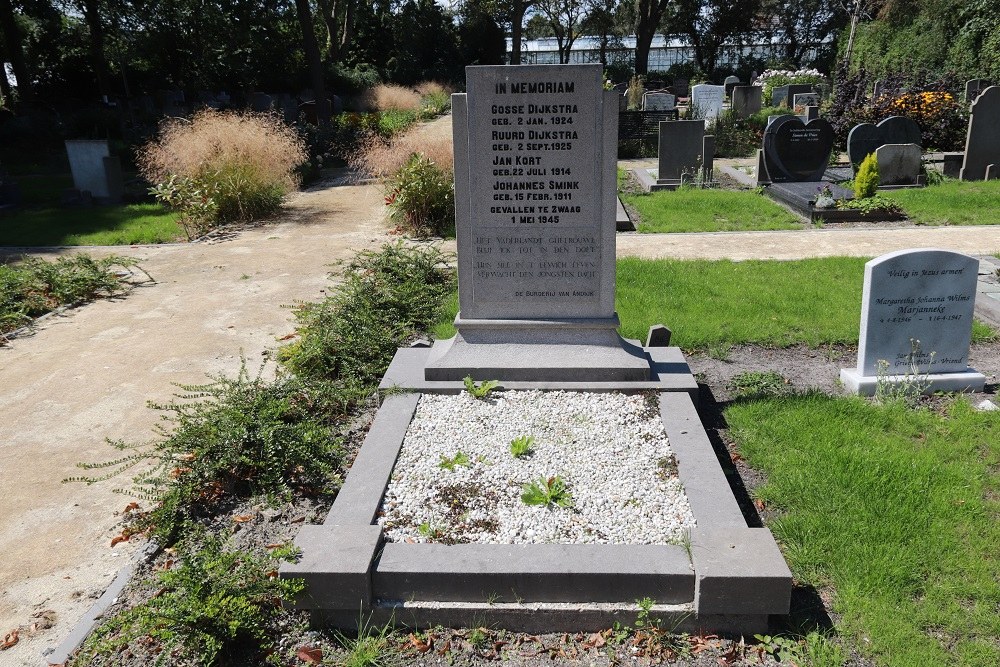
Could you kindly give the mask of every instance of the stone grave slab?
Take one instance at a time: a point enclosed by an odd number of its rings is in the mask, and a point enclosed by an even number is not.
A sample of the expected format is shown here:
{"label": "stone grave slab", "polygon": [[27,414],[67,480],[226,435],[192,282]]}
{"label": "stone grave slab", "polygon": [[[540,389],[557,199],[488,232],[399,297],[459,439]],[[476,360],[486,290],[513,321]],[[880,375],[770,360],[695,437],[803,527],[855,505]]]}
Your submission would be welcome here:
{"label": "stone grave slab", "polygon": [[764,154],[770,181],[777,183],[795,181],[819,181],[825,172],[833,146],[834,134],[832,126],[824,119],[817,119],[804,124],[798,116],[787,115],[778,117],[765,128],[763,143]]}
{"label": "stone grave slab", "polygon": [[971,106],[972,111],[967,132],[966,147],[960,178],[965,181],[976,180],[985,180],[989,178],[1000,178],[1000,86],[990,86],[983,91]]}
{"label": "stone grave slab", "polygon": [[732,93],[732,108],[735,114],[741,118],[745,118],[760,111],[762,107],[762,86],[742,86],[738,85],[733,88]]}
{"label": "stone grave slab", "polygon": [[869,123],[858,124],[850,130],[847,140],[847,151],[849,159],[855,171],[867,155],[874,153],[879,146],[886,144],[911,144],[922,145],[921,131],[918,125],[912,120],[906,117],[898,116],[891,116],[874,125]]}
{"label": "stone grave slab", "polygon": [[657,180],[658,184],[680,183],[683,173],[695,174],[701,165],[703,152],[703,142],[705,134],[705,120],[690,120],[667,121],[659,123],[659,143]]}
{"label": "stone grave slab", "polygon": [[691,107],[696,116],[707,119],[713,119],[721,113],[725,97],[725,86],[721,86],[708,84],[699,84],[691,87]]}
{"label": "stone grave slab", "polygon": [[879,382],[900,383],[907,382],[926,393],[937,391],[981,391],[985,382],[985,377],[968,366],[979,260],[963,254],[943,249],[916,249],[892,252],[869,261],[865,267],[857,367],[841,370],[841,378],[850,393],[874,394]]}
{"label": "stone grave slab", "polygon": [[913,185],[917,183],[921,166],[921,150],[918,144],[885,144],[878,147],[875,151],[879,172],[879,185]]}

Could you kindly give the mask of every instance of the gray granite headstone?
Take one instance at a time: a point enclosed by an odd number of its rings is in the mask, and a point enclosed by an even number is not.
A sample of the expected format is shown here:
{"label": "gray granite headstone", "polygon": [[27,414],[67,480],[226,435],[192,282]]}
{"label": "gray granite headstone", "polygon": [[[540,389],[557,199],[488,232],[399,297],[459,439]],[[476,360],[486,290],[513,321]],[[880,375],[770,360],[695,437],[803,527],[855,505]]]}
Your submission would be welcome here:
{"label": "gray granite headstone", "polygon": [[716,85],[706,84],[699,84],[691,87],[691,107],[697,117],[708,119],[713,119],[721,113],[725,96],[725,87]]}
{"label": "gray granite headstone", "polygon": [[912,185],[916,183],[920,172],[921,162],[921,147],[916,144],[884,144],[876,149],[875,153],[878,166],[880,185]]}
{"label": "gray granite headstone", "polygon": [[970,103],[974,102],[985,89],[992,85],[990,81],[986,79],[971,79],[966,82],[965,87],[965,98],[966,102]]}
{"label": "gray granite headstone", "polygon": [[256,112],[263,112],[270,111],[272,107],[273,101],[272,97],[268,94],[257,92],[253,92],[250,97],[249,104],[251,109]]}
{"label": "gray granite headstone", "polygon": [[467,66],[467,93],[452,96],[460,312],[456,320],[457,336],[434,345],[424,372],[427,380],[489,379],[515,381],[590,381],[645,380],[650,377],[650,361],[641,348],[619,338],[615,309],[615,258],[617,94],[602,88],[602,67],[598,64],[576,65]]}
{"label": "gray granite headstone", "polygon": [[820,118],[819,117],[819,106],[806,106],[806,112],[805,116],[806,118],[806,122]]}
{"label": "gray granite headstone", "polygon": [[716,149],[715,135],[706,135],[703,137],[702,152],[702,177],[703,183],[712,183],[714,176],[714,160]]}
{"label": "gray granite headstone", "polygon": [[[979,260],[953,251],[934,249],[916,249],[893,252],[869,261],[865,267],[857,368],[842,370],[841,377],[853,391],[866,384],[872,389],[877,376],[910,376],[927,374],[928,380],[942,379],[953,380],[948,375],[961,375],[959,382],[982,388],[983,376],[972,371],[968,365]],[[940,384],[935,388],[948,388]]]}
{"label": "gray granite headstone", "polygon": [[65,145],[76,190],[90,192],[93,198],[105,203],[120,202],[123,186],[123,182],[120,163],[116,156],[110,156],[108,140],[66,140]]}
{"label": "gray granite headstone", "polygon": [[732,108],[737,117],[744,118],[748,117],[760,111],[762,107],[762,86],[734,86],[732,93]]}
{"label": "gray granite headstone", "polygon": [[689,80],[684,78],[678,78],[673,81],[672,89],[678,97],[688,97],[690,92]]}
{"label": "gray granite headstone", "polygon": [[695,174],[700,166],[705,133],[705,121],[701,119],[693,120],[664,121],[659,123],[658,173],[657,177],[660,184],[680,182],[683,173]]}
{"label": "gray granite headstone", "polygon": [[960,176],[965,181],[986,179],[989,171],[993,178],[1000,177],[1000,103],[1000,86],[990,86],[983,91],[972,105],[967,135],[965,154]]}
{"label": "gray granite headstone", "polygon": [[878,99],[882,96],[883,92],[883,80],[875,80],[873,88],[873,94],[872,96],[874,100]]}
{"label": "gray granite headstone", "polygon": [[867,155],[874,153],[879,146],[886,144],[914,144],[921,145],[922,141],[920,128],[912,119],[900,116],[892,116],[881,121],[876,125],[865,123],[854,126],[849,133],[847,139],[847,149],[848,157],[855,169]]}
{"label": "gray granite headstone", "polygon": [[648,91],[643,96],[643,111],[652,111],[671,110],[676,108],[676,96],[669,93],[657,91]]}

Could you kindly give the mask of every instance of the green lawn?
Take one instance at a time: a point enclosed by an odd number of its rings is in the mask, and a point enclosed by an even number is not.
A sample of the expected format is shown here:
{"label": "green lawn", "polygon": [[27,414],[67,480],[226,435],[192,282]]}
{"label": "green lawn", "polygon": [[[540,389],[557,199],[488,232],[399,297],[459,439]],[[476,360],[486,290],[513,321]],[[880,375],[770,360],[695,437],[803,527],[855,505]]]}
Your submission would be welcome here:
{"label": "green lawn", "polygon": [[[858,343],[865,258],[833,257],[782,262],[768,261],[646,260],[626,257],[618,260],[616,309],[622,321],[621,332],[624,337],[645,340],[650,324],[666,324],[673,332],[672,343],[688,350],[710,350],[742,343],[782,346],[804,343],[813,346],[835,343]],[[440,324],[433,331],[437,338],[454,336],[452,321],[458,309],[457,296],[453,296],[444,310]],[[997,335],[988,327],[976,321],[973,328],[973,340],[985,340]]]}
{"label": "green lawn", "polygon": [[860,399],[812,395],[733,404],[724,413],[744,459],[767,474],[768,483],[755,494],[781,516],[769,523],[797,579],[821,587],[832,585],[835,595],[832,607],[842,617],[837,629],[881,665],[905,667],[952,665],[978,667],[1000,663],[1000,413],[977,412],[964,400],[956,400],[943,415],[929,409],[913,410],[901,404],[879,405]]}
{"label": "green lawn", "polygon": [[899,202],[911,220],[917,224],[936,225],[985,225],[1000,224],[1000,180],[964,182],[955,180],[948,180],[940,184],[921,188],[890,191],[884,191],[880,193]]}
{"label": "green lawn", "polygon": [[685,187],[674,191],[660,191],[648,194],[622,194],[622,200],[636,209],[641,217],[636,226],[638,231],[647,233],[686,232],[749,231],[803,229],[802,221],[766,197],[747,191],[689,188]]}
{"label": "green lawn", "polygon": [[134,204],[125,206],[105,206],[62,208],[24,208],[0,217],[0,246],[116,245],[171,242],[185,239],[183,231],[176,223],[176,214],[157,204]]}

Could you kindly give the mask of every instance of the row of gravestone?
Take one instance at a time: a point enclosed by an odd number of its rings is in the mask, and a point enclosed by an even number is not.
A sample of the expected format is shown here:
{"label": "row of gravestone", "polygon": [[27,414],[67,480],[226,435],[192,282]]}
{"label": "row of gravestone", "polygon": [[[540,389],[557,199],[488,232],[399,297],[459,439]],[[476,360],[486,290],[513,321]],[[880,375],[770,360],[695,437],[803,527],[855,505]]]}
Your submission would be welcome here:
{"label": "row of gravestone", "polygon": [[[979,96],[984,91],[993,84],[990,80],[978,78],[968,80],[965,85],[964,90],[964,100],[969,103],[974,102]],[[877,99],[881,97],[885,94],[882,80],[876,80],[873,89],[872,99]]]}
{"label": "row of gravestone", "polygon": [[[183,91],[177,90],[159,91],[156,96],[144,95],[132,98],[113,99],[108,102],[111,106],[148,114],[160,114],[170,116],[187,116],[191,111],[201,108],[208,108],[220,110],[231,109],[248,109],[255,112],[280,112],[288,123],[295,122],[303,114],[310,118],[315,117],[315,96],[307,90],[295,96],[286,93],[270,94],[260,92],[236,93],[201,91],[189,100]],[[343,110],[343,101],[335,95],[329,99],[332,112],[337,113]]]}

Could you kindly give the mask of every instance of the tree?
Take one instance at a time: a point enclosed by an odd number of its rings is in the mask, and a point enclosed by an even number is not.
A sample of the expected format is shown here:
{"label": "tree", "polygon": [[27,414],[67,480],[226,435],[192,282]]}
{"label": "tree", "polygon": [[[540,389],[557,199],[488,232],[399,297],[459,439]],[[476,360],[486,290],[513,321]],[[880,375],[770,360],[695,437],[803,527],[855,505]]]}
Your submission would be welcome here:
{"label": "tree", "polygon": [[[24,49],[25,45],[25,38],[17,24],[11,0],[0,0],[0,29],[7,56],[10,61],[17,86],[18,100],[19,105],[28,105],[32,103],[34,98],[32,81],[27,68]],[[0,72],[0,76],[6,77],[6,72]]]}
{"label": "tree", "polygon": [[807,52],[837,34],[846,26],[848,17],[839,6],[826,0],[763,0],[760,16],[769,18],[761,23],[761,31],[765,37],[777,36],[784,49],[782,56],[785,65],[797,68],[811,63],[804,62]]}
{"label": "tree", "polygon": [[296,11],[302,32],[304,49],[310,73],[310,78],[314,93],[318,124],[322,127],[328,125],[330,121],[331,111],[329,102],[326,96],[324,81],[324,69],[314,27],[311,8],[308,0],[295,0]]}
{"label": "tree", "polygon": [[733,44],[739,39],[751,32],[751,17],[757,16],[761,5],[761,0],[676,0],[676,13],[671,21],[678,31],[693,48],[697,67],[711,79],[715,74],[718,59],[724,45]]}
{"label": "tree", "polygon": [[535,4],[536,0],[496,0],[498,15],[503,17],[510,26],[510,31],[512,42],[510,64],[514,65],[521,64],[521,44],[523,36],[523,28],[525,15]]}
{"label": "tree", "polygon": [[572,46],[579,34],[579,29],[587,8],[583,0],[537,0],[537,6],[539,10],[545,17],[556,39],[560,62],[564,64],[569,63]]}
{"label": "tree", "polygon": [[613,40],[621,37],[620,24],[618,14],[619,5],[617,0],[587,0],[588,13],[583,24],[583,33],[597,36],[599,47],[599,62],[606,66],[608,62],[608,50]]}
{"label": "tree", "polygon": [[636,38],[635,71],[636,75],[645,75],[648,71],[648,60],[652,41],[659,27],[667,9],[671,4],[673,0],[635,0],[635,32]]}
{"label": "tree", "polygon": [[481,0],[473,0],[465,3],[460,9],[459,42],[462,63],[466,65],[496,65],[503,64],[506,56],[506,41],[504,32],[492,14],[490,4]]}

